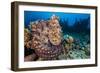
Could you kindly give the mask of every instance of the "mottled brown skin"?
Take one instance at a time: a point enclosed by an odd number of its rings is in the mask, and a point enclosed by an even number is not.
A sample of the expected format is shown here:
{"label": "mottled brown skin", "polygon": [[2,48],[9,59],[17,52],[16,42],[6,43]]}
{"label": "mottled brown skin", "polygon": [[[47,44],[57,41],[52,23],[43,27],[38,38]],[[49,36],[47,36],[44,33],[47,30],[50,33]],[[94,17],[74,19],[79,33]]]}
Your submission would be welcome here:
{"label": "mottled brown skin", "polygon": [[[60,33],[61,29],[59,23],[59,22],[56,16],[52,16],[52,18],[48,21],[47,22],[45,21],[38,22],[38,24],[33,26],[37,28],[34,30],[38,30],[33,32],[35,33],[32,33],[33,37],[32,39],[31,48],[35,50],[36,54],[42,59],[45,60],[56,59],[60,54],[62,50],[62,46],[60,45],[61,41],[61,31]],[[38,35],[36,34],[39,33]]]}

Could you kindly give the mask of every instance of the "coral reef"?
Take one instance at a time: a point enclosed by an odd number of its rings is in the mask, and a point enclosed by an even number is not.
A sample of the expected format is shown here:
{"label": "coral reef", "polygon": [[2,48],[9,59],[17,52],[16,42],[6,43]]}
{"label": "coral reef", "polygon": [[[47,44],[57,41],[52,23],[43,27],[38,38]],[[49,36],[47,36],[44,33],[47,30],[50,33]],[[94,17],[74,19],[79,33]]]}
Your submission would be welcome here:
{"label": "coral reef", "polygon": [[24,31],[24,46],[27,46],[25,47],[30,48],[30,31],[29,30],[25,28]]}
{"label": "coral reef", "polygon": [[[31,48],[32,52],[30,55],[25,55],[25,61],[36,61],[34,60],[39,61],[49,60],[68,59],[80,59],[89,58],[90,56],[90,45],[89,36],[85,36],[84,39],[85,40],[81,40],[84,38],[78,38],[80,37],[76,38],[75,36],[67,34],[62,34],[63,32],[59,22],[59,17],[58,17],[54,15],[53,14],[49,20],[39,20],[30,22],[29,28],[25,28],[24,31],[24,43],[25,49],[29,49],[30,50]],[[86,39],[87,38],[89,39]]]}
{"label": "coral reef", "polygon": [[[87,39],[84,39],[84,42],[82,37],[81,39],[80,37],[80,40],[78,36],[78,38],[74,38],[71,36],[69,36],[67,33],[64,37],[65,40],[63,44],[64,46],[64,50],[65,50],[63,54],[59,56],[59,59],[86,59],[90,58],[90,44],[87,43]],[[69,41],[69,40],[71,40],[70,44]],[[71,37],[71,39],[69,38],[68,37]],[[84,35],[84,37],[85,37],[85,36]],[[89,37],[89,36],[88,35],[88,37]],[[73,38],[73,41],[72,39]]]}

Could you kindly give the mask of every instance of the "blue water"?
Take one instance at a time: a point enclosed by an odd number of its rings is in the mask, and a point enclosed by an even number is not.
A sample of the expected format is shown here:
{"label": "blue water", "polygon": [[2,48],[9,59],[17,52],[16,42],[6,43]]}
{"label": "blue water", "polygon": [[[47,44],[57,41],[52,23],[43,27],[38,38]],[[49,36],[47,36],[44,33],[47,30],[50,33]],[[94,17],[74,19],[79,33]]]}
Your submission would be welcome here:
{"label": "blue water", "polygon": [[[72,31],[75,31],[77,29],[79,29],[79,31],[83,30],[87,30],[90,29],[90,14],[80,13],[70,13],[56,12],[48,12],[34,11],[24,11],[24,22],[25,20],[24,24],[25,22],[25,27],[29,27],[28,26],[30,23],[32,21],[43,20],[41,19],[45,20],[49,20],[52,15],[54,14],[60,18],[59,20],[61,25],[62,25],[63,28],[64,26],[63,30],[67,30],[65,29],[71,30],[67,27],[76,27],[74,28],[76,29]],[[76,24],[80,24],[81,25],[76,25]]]}

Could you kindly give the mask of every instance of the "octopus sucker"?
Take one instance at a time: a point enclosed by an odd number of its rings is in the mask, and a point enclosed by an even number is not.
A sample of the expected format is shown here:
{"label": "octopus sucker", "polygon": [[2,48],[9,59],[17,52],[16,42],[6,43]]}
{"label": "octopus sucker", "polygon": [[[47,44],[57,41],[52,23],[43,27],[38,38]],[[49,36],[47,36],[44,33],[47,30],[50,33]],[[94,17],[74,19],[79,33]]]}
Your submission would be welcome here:
{"label": "octopus sucker", "polygon": [[[53,52],[52,50],[48,51],[44,50],[40,50],[36,51],[40,53],[38,54],[43,57],[43,56],[47,57],[54,56],[60,55],[56,53],[61,53],[61,50],[63,49],[55,48],[54,48]],[[59,50],[56,50],[57,49]],[[49,52],[49,53],[48,54],[48,52]]]}

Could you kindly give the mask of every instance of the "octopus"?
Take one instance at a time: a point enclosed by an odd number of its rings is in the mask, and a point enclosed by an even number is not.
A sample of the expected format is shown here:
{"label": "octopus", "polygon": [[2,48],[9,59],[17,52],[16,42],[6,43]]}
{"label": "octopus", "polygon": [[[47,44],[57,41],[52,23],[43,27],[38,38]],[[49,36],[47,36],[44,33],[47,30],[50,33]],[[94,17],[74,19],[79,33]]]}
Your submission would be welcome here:
{"label": "octopus", "polygon": [[32,22],[30,23],[30,27],[31,31],[30,29],[32,37],[31,40],[31,47],[30,45],[31,49],[33,49],[34,50],[36,54],[39,58],[39,59],[44,60],[54,60],[58,59],[58,57],[62,52],[62,48],[63,48],[61,44],[62,39],[61,32],[62,32],[61,29],[59,22],[58,17],[54,15],[52,15],[51,19],[47,21],[42,20],[40,21]]}

